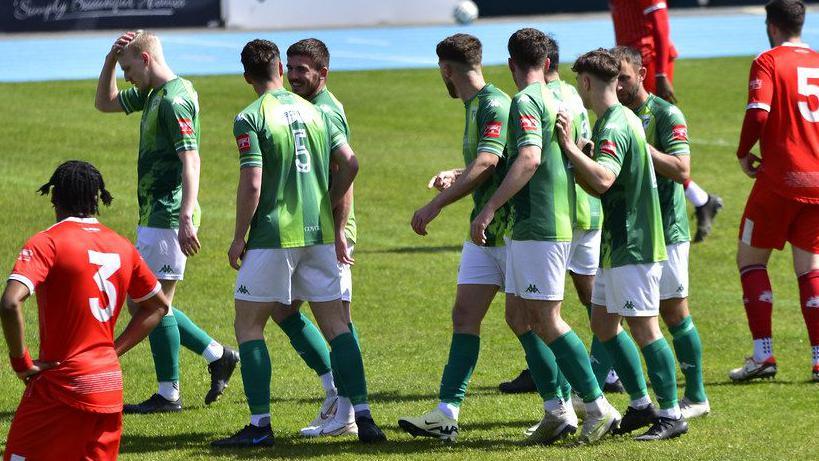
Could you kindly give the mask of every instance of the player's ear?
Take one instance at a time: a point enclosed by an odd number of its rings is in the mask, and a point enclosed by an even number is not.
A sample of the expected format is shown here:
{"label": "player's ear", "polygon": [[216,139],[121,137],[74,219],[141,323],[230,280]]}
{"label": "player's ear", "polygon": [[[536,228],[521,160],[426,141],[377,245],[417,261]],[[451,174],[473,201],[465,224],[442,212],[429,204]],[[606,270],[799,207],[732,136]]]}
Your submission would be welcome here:
{"label": "player's ear", "polygon": [[638,71],[638,73],[641,82],[645,81],[647,74],[647,70],[645,67],[641,66]]}
{"label": "player's ear", "polygon": [[281,77],[283,76],[283,65],[281,61],[279,59],[278,64],[278,76]]}
{"label": "player's ear", "polygon": [[319,73],[321,78],[326,80],[328,73],[329,69],[326,67],[322,67],[319,69]]}
{"label": "player's ear", "polygon": [[151,59],[151,57],[149,53],[144,51],[142,52],[141,52],[140,56],[144,65],[148,65]]}
{"label": "player's ear", "polygon": [[544,62],[543,67],[544,74],[548,73],[549,71],[550,65],[551,63],[549,58],[547,57]]}

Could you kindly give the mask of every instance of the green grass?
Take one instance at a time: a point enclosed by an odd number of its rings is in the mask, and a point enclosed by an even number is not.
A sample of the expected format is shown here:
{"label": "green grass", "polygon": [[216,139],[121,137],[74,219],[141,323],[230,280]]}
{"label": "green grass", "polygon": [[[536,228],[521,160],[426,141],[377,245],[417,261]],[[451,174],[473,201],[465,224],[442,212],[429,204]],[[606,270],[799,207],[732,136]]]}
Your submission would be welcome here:
{"label": "green grass", "polygon": [[[386,431],[391,442],[378,446],[361,446],[352,438],[307,441],[297,437],[298,430],[315,415],[321,394],[319,381],[303,364],[277,327],[266,330],[274,371],[271,387],[276,448],[264,450],[213,452],[207,443],[245,425],[248,415],[238,373],[223,399],[207,409],[202,402],[208,385],[205,361],[189,352],[182,352],[182,388],[186,411],[180,415],[126,417],[121,457],[126,460],[285,458],[394,459],[442,457],[456,459],[619,459],[812,459],[817,453],[810,439],[819,422],[819,386],[809,383],[809,349],[789,256],[776,254],[769,269],[776,295],[775,334],[780,371],[776,381],[739,386],[727,382],[726,370],[739,365],[751,348],[734,261],[737,226],[751,182],[742,175],[733,155],[743,112],[749,58],[685,61],[678,63],[677,92],[691,129],[694,179],[707,190],[724,197],[726,205],[709,240],[691,248],[691,305],[703,341],[705,377],[713,411],[707,419],[692,421],[689,435],[667,443],[640,444],[621,437],[583,448],[521,446],[522,431],[541,416],[541,404],[536,395],[508,396],[496,392],[498,382],[513,377],[525,366],[520,346],[503,321],[502,297],[498,297],[484,322],[481,357],[462,410],[460,442],[450,447],[431,440],[413,439],[396,428],[397,417],[425,412],[433,406],[451,334],[450,317],[460,248],[468,228],[467,200],[444,211],[425,238],[417,237],[408,226],[413,211],[432,196],[424,185],[438,169],[460,165],[464,106],[448,97],[436,70],[332,73],[330,87],[346,107],[362,169],[356,185],[360,238],[356,253],[354,315],[360,332],[375,418]],[[54,222],[49,202],[33,193],[61,161],[77,158],[91,161],[101,169],[115,198],[112,209],[103,211],[102,221],[133,239],[136,217],[135,186],[138,116],[104,115],[93,110],[95,81],[0,85],[0,136],[3,146],[0,168],[0,205],[6,226],[0,237],[0,261],[7,274],[24,239]],[[232,237],[238,167],[231,127],[233,116],[256,97],[240,76],[191,77],[200,94],[203,127],[201,201],[205,217],[200,231],[203,251],[189,262],[186,279],[177,292],[176,303],[216,339],[234,345],[232,294],[235,273],[228,267],[225,254]],[[142,344],[123,358],[126,401],[142,399],[154,391],[153,368],[147,344]],[[7,366],[0,375],[0,433],[6,433],[23,388]],[[563,312],[585,340],[589,338],[585,311],[569,288]],[[487,68],[486,78],[512,94],[513,84],[505,67]],[[26,309],[28,345],[36,345],[36,310],[30,301]],[[624,409],[625,397],[613,396],[613,403]]]}

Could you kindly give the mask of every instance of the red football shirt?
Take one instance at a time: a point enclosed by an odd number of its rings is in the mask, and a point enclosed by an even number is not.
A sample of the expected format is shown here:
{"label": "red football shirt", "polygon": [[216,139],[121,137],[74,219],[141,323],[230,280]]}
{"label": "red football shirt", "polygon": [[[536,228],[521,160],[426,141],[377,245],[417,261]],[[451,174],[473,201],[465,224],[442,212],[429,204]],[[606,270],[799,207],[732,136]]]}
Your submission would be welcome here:
{"label": "red football shirt", "polygon": [[154,296],[161,288],[156,278],[131,243],[94,219],[68,218],[37,234],[28,241],[21,251],[9,279],[24,283],[31,293],[36,293],[39,314],[40,360],[62,362],[58,367],[40,373],[36,379],[47,385],[52,395],[67,405],[83,410],[102,413],[122,412],[122,375],[113,340],[115,324],[127,294],[137,302]]}
{"label": "red football shirt", "polygon": [[798,201],[810,203],[819,203],[819,54],[806,46],[787,43],[763,53],[756,58],[751,67],[749,81],[749,92],[747,109],[761,109],[770,112],[760,138],[760,150],[763,163],[756,179],[780,194]]}
{"label": "red football shirt", "polygon": [[653,27],[651,22],[646,16],[654,11],[667,8],[666,2],[661,0],[608,0],[614,24],[616,45],[631,46],[639,49],[642,45],[653,45]]}

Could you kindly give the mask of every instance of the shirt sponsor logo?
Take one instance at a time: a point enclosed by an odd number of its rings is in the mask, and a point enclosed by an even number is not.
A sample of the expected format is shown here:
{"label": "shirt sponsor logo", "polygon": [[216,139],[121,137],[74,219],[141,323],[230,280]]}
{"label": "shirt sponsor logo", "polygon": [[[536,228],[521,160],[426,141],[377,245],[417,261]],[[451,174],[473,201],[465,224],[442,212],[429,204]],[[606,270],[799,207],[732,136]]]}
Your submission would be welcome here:
{"label": "shirt sponsor logo", "polygon": [[23,262],[28,262],[32,260],[33,256],[33,252],[29,249],[22,249],[19,254],[17,260]]}
{"label": "shirt sponsor logo", "polygon": [[236,136],[236,140],[238,149],[239,149],[240,153],[244,153],[248,152],[251,148],[250,136],[247,134],[241,134],[243,135]]}
{"label": "shirt sponsor logo", "polygon": [[616,158],[616,145],[614,141],[608,140],[603,140],[600,145],[600,152],[611,156]]}
{"label": "shirt sponsor logo", "polygon": [[672,139],[676,141],[688,141],[687,134],[687,127],[684,125],[677,125],[672,128]]}
{"label": "shirt sponsor logo", "polygon": [[187,118],[179,118],[178,121],[180,132],[183,135],[193,135],[194,132],[192,120]]}
{"label": "shirt sponsor logo", "polygon": [[483,134],[483,137],[494,138],[499,138],[501,133],[502,127],[502,122],[496,121],[488,122],[485,126]]}
{"label": "shirt sponsor logo", "polygon": [[535,116],[531,115],[521,115],[520,120],[520,126],[522,130],[527,131],[534,131],[539,129],[539,122]]}

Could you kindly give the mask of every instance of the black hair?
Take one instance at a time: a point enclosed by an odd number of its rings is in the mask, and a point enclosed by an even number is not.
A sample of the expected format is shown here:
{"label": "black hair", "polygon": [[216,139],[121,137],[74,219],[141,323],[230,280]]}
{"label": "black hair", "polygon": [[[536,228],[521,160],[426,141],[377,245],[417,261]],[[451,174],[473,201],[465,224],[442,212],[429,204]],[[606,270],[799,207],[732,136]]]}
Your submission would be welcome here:
{"label": "black hair", "polygon": [[261,39],[255,39],[246,44],[241,53],[241,61],[243,65],[245,73],[252,79],[256,81],[271,81],[276,73],[276,65],[280,58],[279,49],[276,44],[270,41]]}
{"label": "black hair", "polygon": [[112,195],[106,190],[102,174],[91,164],[83,161],[73,160],[59,165],[47,183],[43,184],[37,191],[42,195],[52,194],[52,203],[62,211],[72,216],[79,217],[86,217],[98,214],[100,199],[104,205],[109,206],[113,199]]}
{"label": "black hair", "polygon": [[805,20],[805,4],[800,0],[772,0],[765,5],[767,21],[780,29],[784,32],[790,35],[797,36],[801,35],[802,28]]}

